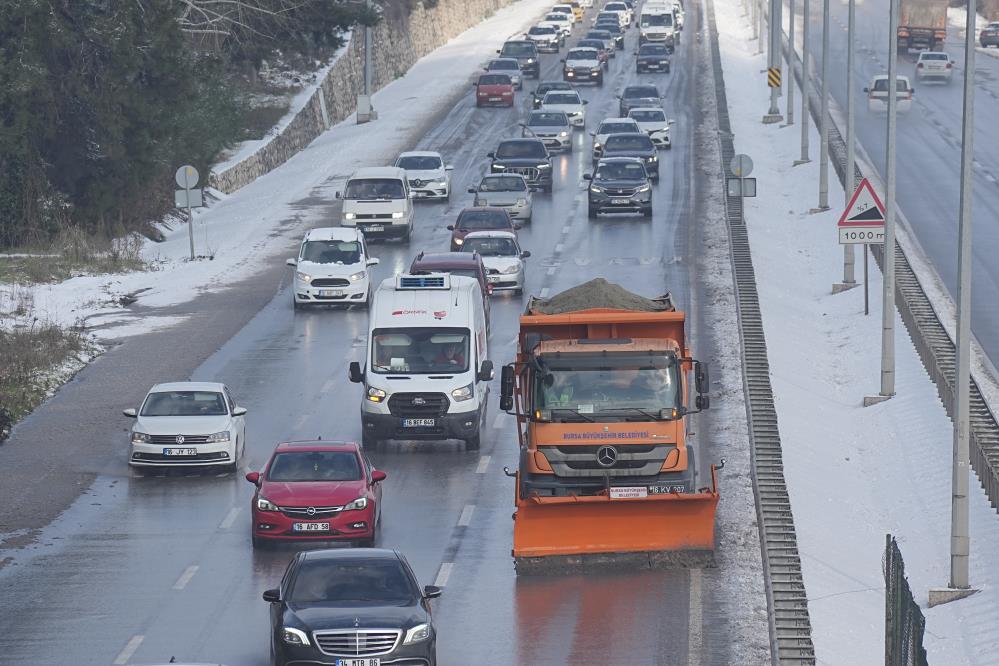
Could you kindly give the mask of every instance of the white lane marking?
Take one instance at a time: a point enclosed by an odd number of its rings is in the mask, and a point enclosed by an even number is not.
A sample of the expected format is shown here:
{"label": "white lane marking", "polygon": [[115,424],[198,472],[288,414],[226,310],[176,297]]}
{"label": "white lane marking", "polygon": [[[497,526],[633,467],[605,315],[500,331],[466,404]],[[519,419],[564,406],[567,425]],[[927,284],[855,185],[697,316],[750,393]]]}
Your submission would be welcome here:
{"label": "white lane marking", "polygon": [[129,641],[115,659],[113,663],[114,665],[119,666],[126,664],[144,640],[144,635],[134,635]]}
{"label": "white lane marking", "polygon": [[559,243],[555,245],[554,251],[557,255],[558,254],[562,253],[564,249],[564,244],[560,243]]}
{"label": "white lane marking", "polygon": [[457,525],[466,527],[470,524],[473,512],[474,514],[475,506],[473,505],[466,505],[463,509],[458,521]]}
{"label": "white lane marking", "polygon": [[199,569],[199,565],[191,565],[185,569],[172,588],[175,590],[183,590]]}
{"label": "white lane marking", "polygon": [[484,474],[489,465],[491,460],[491,455],[480,456],[480,460],[477,466],[476,471],[477,474]]}
{"label": "white lane marking", "polygon": [[699,666],[702,662],[702,628],[703,618],[701,590],[702,584],[702,573],[700,569],[693,568],[689,570],[689,588],[690,592],[689,609],[688,666]]}
{"label": "white lane marking", "polygon": [[550,276],[554,275],[557,271],[557,267],[551,267],[547,270],[547,274]]}
{"label": "white lane marking", "polygon": [[242,508],[238,507],[232,507],[218,527],[220,529],[225,530],[231,528],[240,512]]}
{"label": "white lane marking", "polygon": [[437,587],[445,587],[451,573],[453,562],[446,562],[442,564],[434,584]]}
{"label": "white lane marking", "polygon": [[541,290],[540,295],[541,298],[547,298],[549,291],[550,291],[548,287],[546,287]]}
{"label": "white lane marking", "polygon": [[571,227],[569,225],[565,225],[564,227],[563,225],[562,232],[563,234],[567,234],[571,231]]}
{"label": "white lane marking", "polygon": [[332,379],[328,379],[321,388],[320,391],[321,394],[325,394],[332,390],[336,382]]}
{"label": "white lane marking", "polygon": [[508,415],[504,412],[499,412],[496,416],[492,425],[493,429],[501,429],[503,425],[503,419]]}

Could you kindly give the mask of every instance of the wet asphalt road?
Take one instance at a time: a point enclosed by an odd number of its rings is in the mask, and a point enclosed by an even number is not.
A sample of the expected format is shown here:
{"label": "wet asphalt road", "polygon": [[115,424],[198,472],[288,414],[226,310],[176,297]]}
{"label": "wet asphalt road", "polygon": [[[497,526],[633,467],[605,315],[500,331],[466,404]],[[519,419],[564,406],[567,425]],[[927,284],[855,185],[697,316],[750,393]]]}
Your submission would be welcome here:
{"label": "wet asphalt road", "polygon": [[[147,664],[170,659],[219,662],[234,666],[267,664],[268,618],[260,592],[276,585],[294,548],[253,552],[248,531],[251,486],[239,476],[177,471],[144,477],[128,472],[122,404],[107,404],[102,436],[115,442],[114,454],[99,464],[80,461],[97,479],[71,509],[42,531],[37,548],[13,554],[13,564],[0,570],[0,662],[7,664]],[[700,588],[700,576],[683,570],[516,578],[511,559],[513,487],[501,468],[516,465],[516,440],[510,417],[499,412],[496,381],[481,452],[470,452],[459,443],[383,443],[370,457],[387,475],[380,545],[398,548],[408,556],[423,584],[442,584],[446,593],[435,605],[439,658],[442,664],[651,664],[724,663],[725,629],[703,627],[696,610],[710,605],[711,590]],[[626,49],[617,53],[603,88],[581,87],[588,104],[587,132],[576,132],[573,154],[555,157],[555,192],[535,197],[534,223],[521,230],[522,246],[528,250],[528,293],[548,295],[600,275],[652,297],[669,288],[681,309],[699,297],[691,290],[694,148],[693,125],[700,116],[691,44],[701,23],[695,7],[689,7],[687,26],[670,75],[635,75],[632,54],[638,31],[631,29]],[[301,438],[359,439],[359,387],[346,382],[347,363],[363,356],[367,312],[336,310],[293,312],[286,274],[275,281],[273,268],[256,282],[272,299],[215,353],[192,372],[192,379],[225,381],[248,411],[246,470],[259,468],[278,440]],[[616,93],[635,80],[655,82],[666,92],[666,110],[675,120],[673,150],[660,153],[662,179],[655,189],[653,221],[630,216],[587,221],[582,175],[590,170],[588,132],[604,117],[617,115]],[[449,232],[444,228],[472,198],[463,192],[487,170],[487,154],[501,138],[518,135],[534,81],[527,81],[514,109],[476,109],[470,93],[414,148],[440,150],[454,167],[452,203],[419,205],[415,236],[409,245],[373,244],[377,280],[405,269],[416,251],[446,249]],[[490,354],[498,366],[512,359],[521,298],[504,295],[493,298]],[[558,56],[544,55],[542,79],[560,78]],[[182,367],[183,344],[177,344],[175,360],[157,357],[167,380],[170,367]],[[699,649],[712,649],[712,659],[687,654],[690,632],[696,632]],[[700,450],[701,470],[714,460],[711,450]]]}

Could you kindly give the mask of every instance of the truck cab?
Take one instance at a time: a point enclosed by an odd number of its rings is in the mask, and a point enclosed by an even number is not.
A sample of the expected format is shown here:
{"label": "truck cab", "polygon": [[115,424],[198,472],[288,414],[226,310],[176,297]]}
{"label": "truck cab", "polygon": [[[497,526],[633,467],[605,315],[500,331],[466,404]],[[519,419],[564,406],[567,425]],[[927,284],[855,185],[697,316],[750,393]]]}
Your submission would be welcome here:
{"label": "truck cab", "polygon": [[362,444],[374,446],[381,440],[463,440],[469,449],[478,449],[493,370],[492,362],[488,358],[488,334],[480,283],[473,278],[442,273],[401,274],[383,281],[376,291],[370,308],[368,337],[364,364],[352,362],[349,367],[349,380],[364,387],[361,403]]}

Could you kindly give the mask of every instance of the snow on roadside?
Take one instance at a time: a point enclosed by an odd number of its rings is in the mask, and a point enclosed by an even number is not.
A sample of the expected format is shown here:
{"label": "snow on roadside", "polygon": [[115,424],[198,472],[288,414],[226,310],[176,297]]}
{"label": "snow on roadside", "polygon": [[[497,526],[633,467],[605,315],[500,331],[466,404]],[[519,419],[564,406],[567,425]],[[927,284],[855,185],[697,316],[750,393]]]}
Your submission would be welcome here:
{"label": "snow on roadside", "polygon": [[[926,644],[931,664],[995,664],[999,638],[999,522],[973,474],[971,480],[971,582],[982,591],[969,599],[931,609],[926,608],[928,588],[945,586],[948,581],[952,427],[899,317],[896,321],[897,396],[870,409],[861,407],[862,396],[879,391],[881,274],[871,261],[871,316],[863,316],[863,288],[832,296],[829,286],[842,276],[842,252],[834,230],[840,207],[814,216],[807,211],[817,204],[818,163],[791,168],[798,153],[798,129],[760,124],[767,107],[767,92],[760,71],[766,66],[750,41],[750,32],[738,0],[715,0],[736,150],[755,158],[759,198],[747,200],[747,218],[767,339],[786,467],[819,664],[883,664],[884,626],[884,584],[880,565],[886,532],[898,537],[911,587],[927,618]],[[843,202],[843,191],[835,180],[829,198]],[[813,130],[812,146],[818,154],[818,134]]]}
{"label": "snow on roadside", "polygon": [[[509,36],[520,33],[551,5],[550,0],[522,0],[501,10],[418,61],[403,77],[387,85],[372,97],[380,118],[373,123],[358,126],[353,115],[329,130],[285,164],[229,196],[223,196],[212,208],[195,212],[194,230],[196,253],[214,258],[189,261],[188,227],[184,223],[167,232],[164,243],[146,242],[141,254],[154,270],[119,274],[76,277],[57,284],[32,286],[0,284],[0,303],[5,293],[29,289],[37,319],[68,327],[82,321],[94,327],[121,316],[120,296],[139,292],[139,303],[148,308],[160,308],[190,301],[202,292],[219,290],[253,274],[261,264],[289,247],[306,226],[321,221],[324,210],[305,201],[316,196],[332,202],[334,192],[357,167],[387,164],[416,141],[426,121],[442,111],[455,96],[469,90],[469,79]],[[176,323],[176,318],[158,318],[154,315],[129,320],[128,336]],[[113,337],[113,326],[100,334]],[[0,316],[0,327],[11,322]]]}

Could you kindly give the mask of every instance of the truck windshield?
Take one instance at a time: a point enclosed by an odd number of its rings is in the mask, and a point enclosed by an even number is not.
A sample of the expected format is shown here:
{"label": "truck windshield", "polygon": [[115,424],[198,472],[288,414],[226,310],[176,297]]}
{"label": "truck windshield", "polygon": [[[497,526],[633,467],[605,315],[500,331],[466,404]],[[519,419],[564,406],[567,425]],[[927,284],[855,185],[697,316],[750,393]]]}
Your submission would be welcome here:
{"label": "truck windshield", "polygon": [[590,420],[620,418],[648,420],[648,416],[658,416],[660,410],[680,407],[679,379],[675,359],[665,354],[623,354],[598,357],[578,355],[561,354],[557,360],[541,358],[543,371],[534,373],[535,383],[533,392],[535,409],[550,414],[550,420],[579,420],[581,415]]}
{"label": "truck windshield", "polygon": [[[421,328],[406,327],[375,329],[372,334],[371,356],[371,369],[378,374],[453,374],[467,371],[469,366],[469,330],[464,328],[429,327]],[[404,314],[409,312],[399,311]]]}

